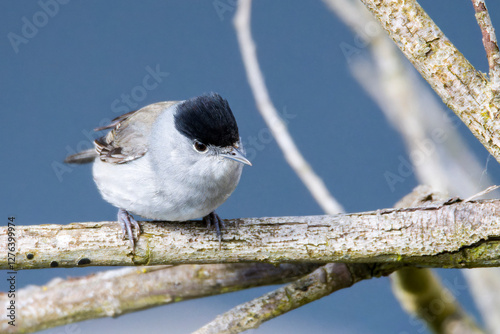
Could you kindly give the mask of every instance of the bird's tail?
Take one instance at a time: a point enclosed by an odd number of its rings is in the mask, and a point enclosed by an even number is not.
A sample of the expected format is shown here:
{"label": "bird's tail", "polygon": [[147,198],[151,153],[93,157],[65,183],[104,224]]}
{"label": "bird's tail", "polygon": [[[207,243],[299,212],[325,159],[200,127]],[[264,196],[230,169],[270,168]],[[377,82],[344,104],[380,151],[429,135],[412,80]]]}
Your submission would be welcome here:
{"label": "bird's tail", "polygon": [[68,156],[64,161],[65,163],[76,164],[84,164],[93,162],[98,155],[95,149],[87,149],[89,150],[82,151],[78,153]]}

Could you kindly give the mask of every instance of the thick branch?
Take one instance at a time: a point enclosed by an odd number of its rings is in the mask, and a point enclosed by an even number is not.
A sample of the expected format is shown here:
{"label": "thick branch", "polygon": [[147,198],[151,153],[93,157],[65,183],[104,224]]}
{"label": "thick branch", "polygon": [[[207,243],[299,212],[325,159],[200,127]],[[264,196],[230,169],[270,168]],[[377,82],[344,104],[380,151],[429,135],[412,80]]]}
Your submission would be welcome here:
{"label": "thick branch", "polygon": [[[473,175],[480,175],[482,169],[455,128],[443,119],[443,111],[428,86],[424,87],[403,62],[404,57],[382,29],[371,29],[370,34],[366,34],[366,27],[379,27],[371,15],[361,2],[349,0],[323,0],[358,36],[364,36],[370,47],[372,62],[361,56],[348,58],[348,63],[352,73],[359,83],[377,103],[405,140],[410,159],[417,177],[421,183],[431,185],[432,189],[467,195],[478,191],[479,185]],[[391,280],[394,292],[403,307],[411,316],[421,318],[435,333],[452,333],[458,329],[466,332],[477,331],[477,327],[462,309],[450,291],[446,289],[432,270],[413,267],[407,267],[394,273]],[[427,199],[439,200],[439,194],[433,193],[427,187],[419,187],[398,203],[395,207],[419,206]],[[432,135],[438,129],[445,132],[447,140],[434,140]],[[418,155],[424,142],[431,143],[432,149]],[[436,303],[442,305],[439,309],[434,308]],[[455,168],[446,168],[452,163]],[[470,269],[467,274],[475,271]]]}
{"label": "thick branch", "polygon": [[388,1],[370,0],[361,0],[380,22],[401,50],[447,105],[451,109],[456,113],[495,158],[500,162],[500,124],[496,119],[498,115],[499,105],[498,97],[494,93],[488,80],[468,62],[466,58],[456,49],[415,0],[392,0]]}
{"label": "thick branch", "polygon": [[[404,309],[411,315],[422,319],[432,331],[434,333],[446,333],[450,334],[467,333],[484,333],[474,321],[472,317],[467,314],[455,298],[452,292],[444,286],[438,276],[430,269],[425,268],[408,267],[400,269],[391,275],[391,284],[395,295]],[[415,206],[424,205],[426,201],[433,200],[435,201],[443,199],[443,193],[432,193],[430,188],[425,186],[419,186],[410,194],[406,196],[396,204],[396,207]],[[437,303],[441,306],[438,308],[434,307]]]}
{"label": "thick branch", "polygon": [[[239,290],[257,286],[289,282],[314,270],[318,266],[308,264],[300,265],[282,264],[278,266],[257,263],[251,264],[161,266],[135,268],[127,268],[99,273],[84,277],[64,280],[57,278],[43,286],[31,286],[17,291],[17,305],[19,322],[14,326],[8,325],[8,318],[0,319],[0,333],[27,333],[94,318],[115,316],[155,306]],[[0,293],[0,304],[4,310],[8,306],[9,300],[6,293]]]}
{"label": "thick branch", "polygon": [[[390,209],[344,215],[238,219],[227,221],[221,251],[216,236],[199,222],[175,223],[141,222],[143,232],[133,253],[127,242],[122,239],[118,224],[111,222],[89,223],[78,223],[60,225],[16,226],[17,242],[16,269],[29,269],[55,267],[139,265],[179,264],[192,263],[253,262],[281,263],[286,262],[363,262],[404,263],[442,267],[480,267],[500,265],[500,216],[500,200],[450,203],[438,206],[402,209]],[[0,244],[7,244],[7,228],[3,226],[0,230]],[[7,252],[0,254],[0,268],[7,269]]]}

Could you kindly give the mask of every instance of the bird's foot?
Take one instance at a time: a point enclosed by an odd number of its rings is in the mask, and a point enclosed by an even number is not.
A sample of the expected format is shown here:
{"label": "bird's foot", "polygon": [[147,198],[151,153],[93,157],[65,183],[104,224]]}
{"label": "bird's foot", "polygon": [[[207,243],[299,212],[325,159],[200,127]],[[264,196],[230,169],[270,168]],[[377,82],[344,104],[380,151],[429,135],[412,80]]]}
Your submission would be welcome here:
{"label": "bird's foot", "polygon": [[[125,240],[127,236],[131,243],[133,250],[135,247],[135,242],[138,238],[141,232],[139,224],[137,222],[129,212],[123,209],[119,209],[117,216],[119,222],[121,226],[123,237]],[[132,227],[136,230],[136,235],[133,234]]]}
{"label": "bird's foot", "polygon": [[225,225],[222,219],[221,219],[214,211],[207,215],[207,216],[203,217],[203,221],[207,224],[207,228],[215,228],[217,237],[218,237],[219,243],[219,249],[221,249],[222,234],[221,229],[221,227],[225,229]]}

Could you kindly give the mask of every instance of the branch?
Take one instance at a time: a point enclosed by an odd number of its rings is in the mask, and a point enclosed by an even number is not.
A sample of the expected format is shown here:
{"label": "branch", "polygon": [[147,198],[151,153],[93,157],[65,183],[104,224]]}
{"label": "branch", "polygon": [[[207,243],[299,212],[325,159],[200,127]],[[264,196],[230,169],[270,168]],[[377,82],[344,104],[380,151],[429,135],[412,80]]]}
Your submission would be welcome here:
{"label": "branch", "polygon": [[[421,83],[412,67],[407,66],[403,56],[372,15],[359,1],[347,0],[323,0],[331,10],[359,36],[363,36],[369,48],[372,62],[365,57],[351,55],[347,62],[352,74],[359,84],[379,106],[393,126],[399,131],[406,144],[409,159],[412,163],[415,175],[421,184],[429,185],[434,190],[439,190],[461,196],[467,196],[480,190],[491,184],[487,176],[482,175],[483,168],[458,131],[456,126],[444,114],[443,108],[431,88]],[[393,184],[387,179],[389,187],[393,189],[399,183],[393,179]],[[372,27],[369,34],[365,31],[367,27]],[[481,176],[482,183],[477,182]],[[386,178],[391,174],[386,172]]]}
{"label": "branch", "polygon": [[304,158],[297,147],[292,137],[288,131],[285,123],[279,115],[269,96],[256,54],[256,48],[251,34],[250,25],[251,0],[239,0],[238,7],[234,21],[241,53],[246,71],[248,80],[256,101],[258,109],[261,114],[283,153],[286,160],[308,189],[316,201],[326,213],[331,214],[339,213],[345,211],[342,207],[329,192],[321,178],[317,175],[309,164]]}
{"label": "branch", "polygon": [[[391,276],[392,280],[392,286],[394,293],[397,297],[405,310],[410,314],[416,315],[426,323],[434,333],[484,333],[462,309],[451,292],[445,287],[441,283],[438,277],[429,269],[409,267],[399,270]],[[439,308],[435,307],[439,304]]]}
{"label": "branch", "polygon": [[[387,265],[347,264],[338,263],[324,265],[313,272],[293,283],[238,306],[219,316],[196,332],[200,334],[225,333],[238,333],[248,329],[259,327],[262,323],[341,289],[349,287],[357,281],[377,276],[388,274],[397,269],[402,269],[395,266]],[[429,310],[428,303],[435,302],[436,293],[444,293],[451,294],[447,289],[440,285],[438,279],[430,280],[427,276],[433,277],[431,270],[409,267],[395,272],[396,279],[399,283],[397,293],[407,309]],[[443,302],[440,298],[446,312],[442,312],[423,318],[432,325],[439,324],[443,328],[449,328],[451,324],[462,329],[474,329],[478,328],[462,311],[454,299],[449,298]],[[411,202],[422,204],[427,201],[436,201],[436,195],[427,188],[422,186],[417,188],[396,205]],[[420,278],[417,291],[412,289],[414,281],[410,282],[409,286],[405,285],[411,277],[415,275]],[[418,295],[422,290],[426,292],[425,296]],[[430,311],[436,311],[435,306],[431,305]]]}
{"label": "branch", "polygon": [[[22,320],[14,326],[8,325],[8,318],[0,319],[0,333],[28,333],[85,320],[103,317],[118,316],[123,314],[161,305],[264,285],[285,283],[309,273],[319,266],[309,264],[301,265],[281,264],[277,266],[257,263],[252,264],[162,266],[120,269],[94,274],[84,277],[64,280],[57,278],[43,286],[29,286],[17,292],[16,306],[19,313],[18,318]],[[6,293],[0,293],[0,305],[7,307],[9,300]]]}
{"label": "branch", "polygon": [[[421,104],[421,96],[417,93],[415,76],[411,76],[409,67],[404,63],[400,52],[368,10],[359,1],[345,0],[324,0],[328,7],[347,25],[359,36],[363,36],[369,48],[373,61],[366,60],[369,57],[355,56],[351,55],[347,62],[351,73],[359,84],[379,106],[393,126],[401,133],[409,153],[421,151],[421,144],[427,141],[427,134],[421,120],[426,116]],[[435,150],[430,150],[424,154],[409,154],[409,158],[415,168],[413,169],[421,184],[431,185],[434,190],[442,191],[446,189],[445,184],[447,174],[442,172],[438,167],[440,162],[439,155]],[[368,35],[365,31],[368,26],[373,27]],[[392,190],[395,184],[388,182]]]}
{"label": "branch", "polygon": [[218,333],[222,334],[237,333],[249,329],[258,327],[264,322],[325,296],[341,289],[347,288],[359,281],[375,277],[385,276],[396,270],[398,266],[387,266],[360,264],[329,263],[317,269],[310,274],[294,282],[246,303],[242,304],[219,316],[211,322],[192,334],[213,334]]}
{"label": "branch", "polygon": [[[482,169],[473,153],[467,146],[455,126],[445,119],[443,111],[430,91],[430,87],[421,85],[410,70],[403,63],[401,54],[383,31],[371,29],[368,35],[365,30],[370,23],[373,28],[373,17],[360,2],[347,0],[324,0],[335,13],[360,36],[364,37],[368,40],[373,62],[369,62],[363,57],[354,57],[347,62],[355,78],[377,103],[405,140],[415,173],[421,184],[427,184],[436,189],[462,195],[478,192],[480,185],[478,181],[480,175],[482,181],[491,184],[481,173]],[[450,291],[440,283],[439,277],[430,270],[408,267],[394,273],[391,280],[394,292],[408,313],[425,321],[431,329],[438,333],[450,333],[459,328],[467,332],[479,332],[478,328],[453,297]],[[474,270],[463,271],[464,276],[478,278],[479,284],[473,284],[474,280],[470,279],[471,285],[486,291],[491,295],[499,290],[488,284],[494,280],[485,281],[481,275],[489,270],[478,269],[478,273]],[[489,301],[481,296],[475,299],[485,319],[495,318],[498,313]],[[422,143],[427,143],[426,152],[422,152]],[[433,134],[442,132],[444,137],[438,138]],[[407,203],[402,206],[416,206],[416,203]],[[438,309],[435,306],[436,302],[443,306]]]}
{"label": "branch", "polygon": [[[255,50],[255,45],[251,33],[251,26],[250,22],[251,14],[251,0],[241,0],[238,4],[238,8],[234,20],[234,24],[238,38],[239,45],[247,75],[248,80],[254,95],[258,109],[283,153],[287,162],[299,177],[321,208],[328,214],[343,213],[344,209],[336,199],[331,195],[323,181],[313,170],[300,152],[287,129],[285,123],[279,115],[271,100],[260,68]],[[325,294],[316,294],[310,301],[321,298]],[[269,313],[276,313],[277,309],[273,311]]]}
{"label": "branch", "polygon": [[[427,95],[431,97],[423,86],[419,89],[419,83],[411,79],[406,70],[407,82],[395,82],[404,71],[396,71],[396,66],[391,67],[385,66],[391,53],[393,61],[397,59],[384,37],[380,38],[379,34],[370,34],[372,54],[379,69],[380,77],[395,83],[382,94],[376,88],[389,86],[379,83],[368,85],[365,80],[378,76],[367,74],[366,68],[354,68],[357,77],[363,76],[360,82],[371,94],[374,98],[382,101],[381,107],[389,116],[406,141],[410,158],[421,151],[418,146],[425,142],[434,144],[435,149],[419,155],[422,159],[413,162],[415,172],[421,183],[462,195],[477,191],[479,174],[484,182],[485,180],[477,160],[454,127],[437,115],[441,114],[432,98],[423,98]],[[461,328],[475,328],[473,322],[464,313],[459,306],[444,300],[441,296],[446,295],[444,287],[440,286],[438,278],[429,271],[423,271],[412,267],[394,274],[393,286],[396,295],[405,297],[400,299],[406,310],[426,321],[430,327],[439,332],[448,332],[450,323],[456,327],[459,322]],[[494,29],[483,1],[472,0],[476,11],[476,17],[483,33],[483,42],[487,52],[490,69],[491,88],[496,97],[499,93],[498,84],[500,67],[498,63],[499,57]],[[496,288],[492,283],[496,280],[485,280],[482,272],[468,271],[462,272],[469,280],[475,300],[490,328],[495,328],[494,321],[498,313],[492,302],[484,298],[481,292],[476,298],[475,291],[488,290],[489,295],[494,301]],[[428,314],[429,310],[435,309],[429,304],[437,301],[446,306],[437,314]],[[432,135],[436,131],[444,131],[447,140],[434,140]],[[428,288],[423,297],[417,296],[417,292],[424,285]],[[416,90],[405,94],[400,92],[403,88]],[[411,101],[405,101],[402,105],[400,97],[409,97]],[[415,134],[426,132],[425,138],[418,138]],[[329,1],[331,5],[339,1]],[[415,132],[415,128],[425,129]],[[416,284],[416,289],[412,289],[412,284]],[[388,102],[383,96],[391,98]],[[427,284],[422,282],[427,277]],[[388,69],[393,72],[386,74]],[[411,279],[418,276],[419,280]],[[479,282],[474,283],[473,277]],[[417,106],[421,110],[414,110]],[[428,102],[422,105],[423,100]],[[359,24],[354,27],[359,29]]]}
{"label": "branch", "polygon": [[[474,321],[473,318],[466,313],[456,299],[451,291],[444,286],[438,276],[431,270],[427,268],[405,267],[397,271],[391,275],[391,284],[394,294],[397,298],[405,311],[409,314],[423,320],[434,333],[474,333],[479,334],[483,332]],[[406,196],[396,204],[396,207],[415,206],[424,205],[428,200],[438,201],[443,199],[443,194],[431,192],[430,188],[426,186],[419,186],[410,194]],[[440,307],[436,308],[437,303]]]}
{"label": "branch", "polygon": [[487,56],[490,71],[489,74],[493,90],[497,95],[500,94],[500,53],[494,28],[484,0],[471,0],[475,11],[475,16],[483,36],[482,40]]}
{"label": "branch", "polygon": [[[143,232],[140,237],[134,253],[121,235],[119,227],[115,222],[83,223],[58,225],[16,226],[17,242],[16,269],[30,269],[54,267],[147,265],[201,263],[254,262],[282,263],[287,262],[365,262],[402,263],[440,267],[479,267],[500,265],[500,243],[497,239],[500,235],[500,199],[472,202],[451,202],[436,206],[401,209],[387,209],[370,212],[327,216],[281,217],[273,218],[255,218],[228,220],[221,251],[216,236],[199,222],[183,223],[141,222]],[[3,226],[0,230],[0,244],[7,244],[7,228]],[[0,269],[7,269],[7,252],[0,255]]]}
{"label": "branch", "polygon": [[496,121],[500,103],[486,78],[472,66],[462,54],[456,49],[415,0],[392,0],[388,1],[366,0],[361,0],[381,23],[383,27],[405,55],[428,82],[449,108],[453,110],[494,157],[500,162],[500,124]]}
{"label": "branch", "polygon": [[470,288],[470,292],[480,312],[485,324],[485,326],[488,330],[488,333],[496,333],[500,328],[500,300],[499,296],[500,290],[500,268],[480,268],[472,270],[467,270],[463,272]]}

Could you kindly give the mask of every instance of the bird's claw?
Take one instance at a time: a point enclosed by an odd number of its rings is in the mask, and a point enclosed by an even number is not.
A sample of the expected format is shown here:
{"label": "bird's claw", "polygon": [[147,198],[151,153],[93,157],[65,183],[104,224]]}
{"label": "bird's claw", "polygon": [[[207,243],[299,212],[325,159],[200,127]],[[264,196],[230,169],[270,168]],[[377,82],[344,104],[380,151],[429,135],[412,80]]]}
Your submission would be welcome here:
{"label": "bird's claw", "polygon": [[219,244],[219,250],[221,249],[222,235],[221,228],[225,229],[225,225],[222,219],[221,219],[214,211],[207,215],[207,216],[203,217],[203,221],[206,223],[208,229],[215,227],[217,238],[218,236]]}
{"label": "bird's claw", "polygon": [[[121,226],[123,237],[125,240],[127,236],[130,241],[133,249],[135,248],[135,242],[138,238],[141,232],[139,224],[137,222],[129,212],[123,209],[119,209],[117,216],[119,222]],[[132,226],[137,234],[135,236],[132,230]]]}

